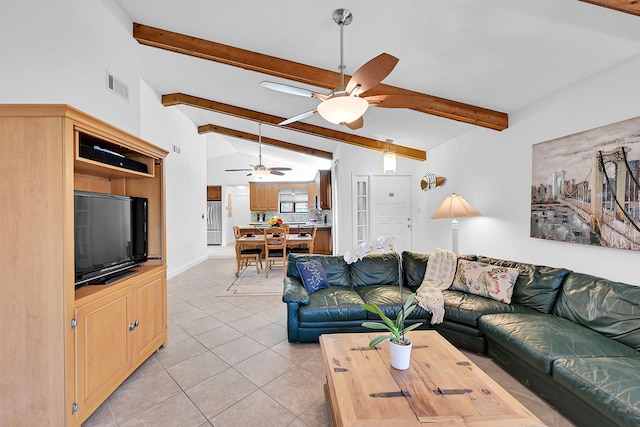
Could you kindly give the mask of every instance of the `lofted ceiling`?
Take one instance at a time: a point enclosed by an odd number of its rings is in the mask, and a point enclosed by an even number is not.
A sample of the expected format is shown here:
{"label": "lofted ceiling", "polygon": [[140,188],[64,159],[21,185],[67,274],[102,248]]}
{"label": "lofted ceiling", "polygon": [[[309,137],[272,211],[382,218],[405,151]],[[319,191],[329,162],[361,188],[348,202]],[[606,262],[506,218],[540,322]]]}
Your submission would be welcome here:
{"label": "lofted ceiling", "polygon": [[[586,1],[570,0],[407,0],[399,3],[380,0],[305,1],[295,0],[249,1],[161,0],[115,0],[138,29],[131,36],[142,34],[139,30],[156,30],[155,36],[175,33],[177,37],[198,38],[206,48],[208,40],[230,55],[226,46],[276,58],[257,71],[246,65],[218,62],[147,45],[140,38],[145,80],[162,96],[167,108],[179,108],[208,138],[210,156],[221,156],[236,152],[256,155],[257,121],[271,124],[262,127],[263,142],[278,141],[286,150],[264,146],[263,153],[270,163],[294,164],[296,146],[326,154],[335,152],[341,140],[382,151],[388,138],[407,150],[400,154],[421,161],[426,151],[479,127],[493,133],[506,126],[508,115],[564,87],[599,72],[640,53],[640,19],[635,2],[619,0]],[[318,75],[337,75],[340,58],[340,32],[331,15],[336,8],[348,8],[354,15],[353,23],[344,27],[344,61],[348,75],[383,51],[399,58],[399,63],[382,84],[395,90],[405,90],[443,99],[445,104],[452,102],[454,114],[434,115],[432,111],[370,107],[364,115],[365,125],[356,131],[326,122],[317,114],[286,127],[278,127],[269,117],[288,118],[315,108],[320,101],[268,90],[258,84],[266,79],[323,93],[329,92],[321,77],[302,82],[268,74],[283,59],[321,70]],[[235,115],[206,105],[224,105],[244,113]],[[614,9],[590,3],[606,4]]]}

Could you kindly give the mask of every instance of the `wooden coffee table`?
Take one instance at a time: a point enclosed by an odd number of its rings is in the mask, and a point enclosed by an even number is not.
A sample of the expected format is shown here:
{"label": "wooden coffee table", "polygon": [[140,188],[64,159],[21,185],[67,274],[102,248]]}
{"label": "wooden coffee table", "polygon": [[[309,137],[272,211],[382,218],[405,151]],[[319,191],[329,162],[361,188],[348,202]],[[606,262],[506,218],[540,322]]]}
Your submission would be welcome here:
{"label": "wooden coffee table", "polygon": [[412,331],[408,335],[413,341],[411,364],[409,370],[401,371],[390,367],[388,343],[384,342],[375,350],[368,347],[369,340],[379,334],[375,333],[321,335],[320,341],[327,374],[327,383],[325,387],[328,412],[332,426],[448,426],[501,427],[524,426],[545,426],[542,422],[458,350],[435,331]]}

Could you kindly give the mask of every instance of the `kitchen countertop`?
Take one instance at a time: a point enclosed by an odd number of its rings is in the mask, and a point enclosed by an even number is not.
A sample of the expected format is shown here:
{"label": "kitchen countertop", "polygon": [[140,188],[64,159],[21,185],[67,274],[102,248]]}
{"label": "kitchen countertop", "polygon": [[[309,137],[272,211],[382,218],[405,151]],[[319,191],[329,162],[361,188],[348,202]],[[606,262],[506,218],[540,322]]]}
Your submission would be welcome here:
{"label": "kitchen countertop", "polygon": [[[303,228],[304,227],[311,227],[315,225],[319,228],[332,228],[331,224],[327,224],[320,222],[313,223],[311,222],[287,222],[286,224],[290,225],[290,227],[295,229],[297,227]],[[266,222],[251,222],[246,226],[242,226],[239,228],[265,228],[271,226]]]}

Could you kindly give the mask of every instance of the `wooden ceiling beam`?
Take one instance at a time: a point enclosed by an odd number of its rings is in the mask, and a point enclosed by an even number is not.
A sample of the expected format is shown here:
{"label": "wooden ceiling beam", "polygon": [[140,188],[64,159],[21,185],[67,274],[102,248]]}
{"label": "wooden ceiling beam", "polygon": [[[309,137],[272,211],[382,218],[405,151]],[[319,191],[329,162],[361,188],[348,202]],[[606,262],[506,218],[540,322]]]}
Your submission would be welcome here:
{"label": "wooden ceiling beam", "polygon": [[579,0],[584,2],[589,3],[607,8],[613,9],[622,12],[632,14],[640,16],[640,2],[637,0]]}
{"label": "wooden ceiling beam", "polygon": [[[213,61],[285,79],[331,90],[340,86],[340,73],[246,50],[137,23],[133,23],[133,36],[141,44]],[[496,130],[505,130],[508,126],[508,114],[451,100],[383,84],[380,84],[371,90],[366,95],[383,94],[407,94],[424,96],[426,107],[415,108],[416,111],[476,125]]]}
{"label": "wooden ceiling beam", "polygon": [[[286,118],[280,117],[210,100],[180,93],[162,94],[162,104],[165,106],[186,105],[257,122],[270,124],[276,126]],[[387,141],[381,141],[347,133],[300,122],[295,122],[282,127],[288,129],[353,145],[382,152],[388,149]],[[395,144],[392,145],[397,155],[420,161],[426,160],[426,151]]]}
{"label": "wooden ceiling beam", "polygon": [[299,145],[275,139],[270,138],[249,133],[212,124],[207,124],[198,127],[198,133],[203,134],[212,132],[257,143],[261,140],[262,144],[268,145],[312,156],[329,159],[333,159],[333,153]]}

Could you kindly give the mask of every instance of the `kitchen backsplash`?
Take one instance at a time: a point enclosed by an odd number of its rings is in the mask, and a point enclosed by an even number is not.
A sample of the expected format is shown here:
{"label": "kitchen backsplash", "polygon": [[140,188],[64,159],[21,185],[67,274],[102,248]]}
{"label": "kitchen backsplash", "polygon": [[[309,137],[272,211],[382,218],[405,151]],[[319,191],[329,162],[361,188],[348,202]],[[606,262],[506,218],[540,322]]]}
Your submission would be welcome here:
{"label": "kitchen backsplash", "polygon": [[[282,218],[284,223],[299,222],[306,222],[312,219],[316,219],[318,223],[325,224],[323,223],[331,224],[331,210],[324,210],[320,211],[312,211],[308,213],[280,213],[276,211],[254,212],[251,213],[251,222],[265,222],[274,216]],[[264,214],[264,220],[262,219]]]}

